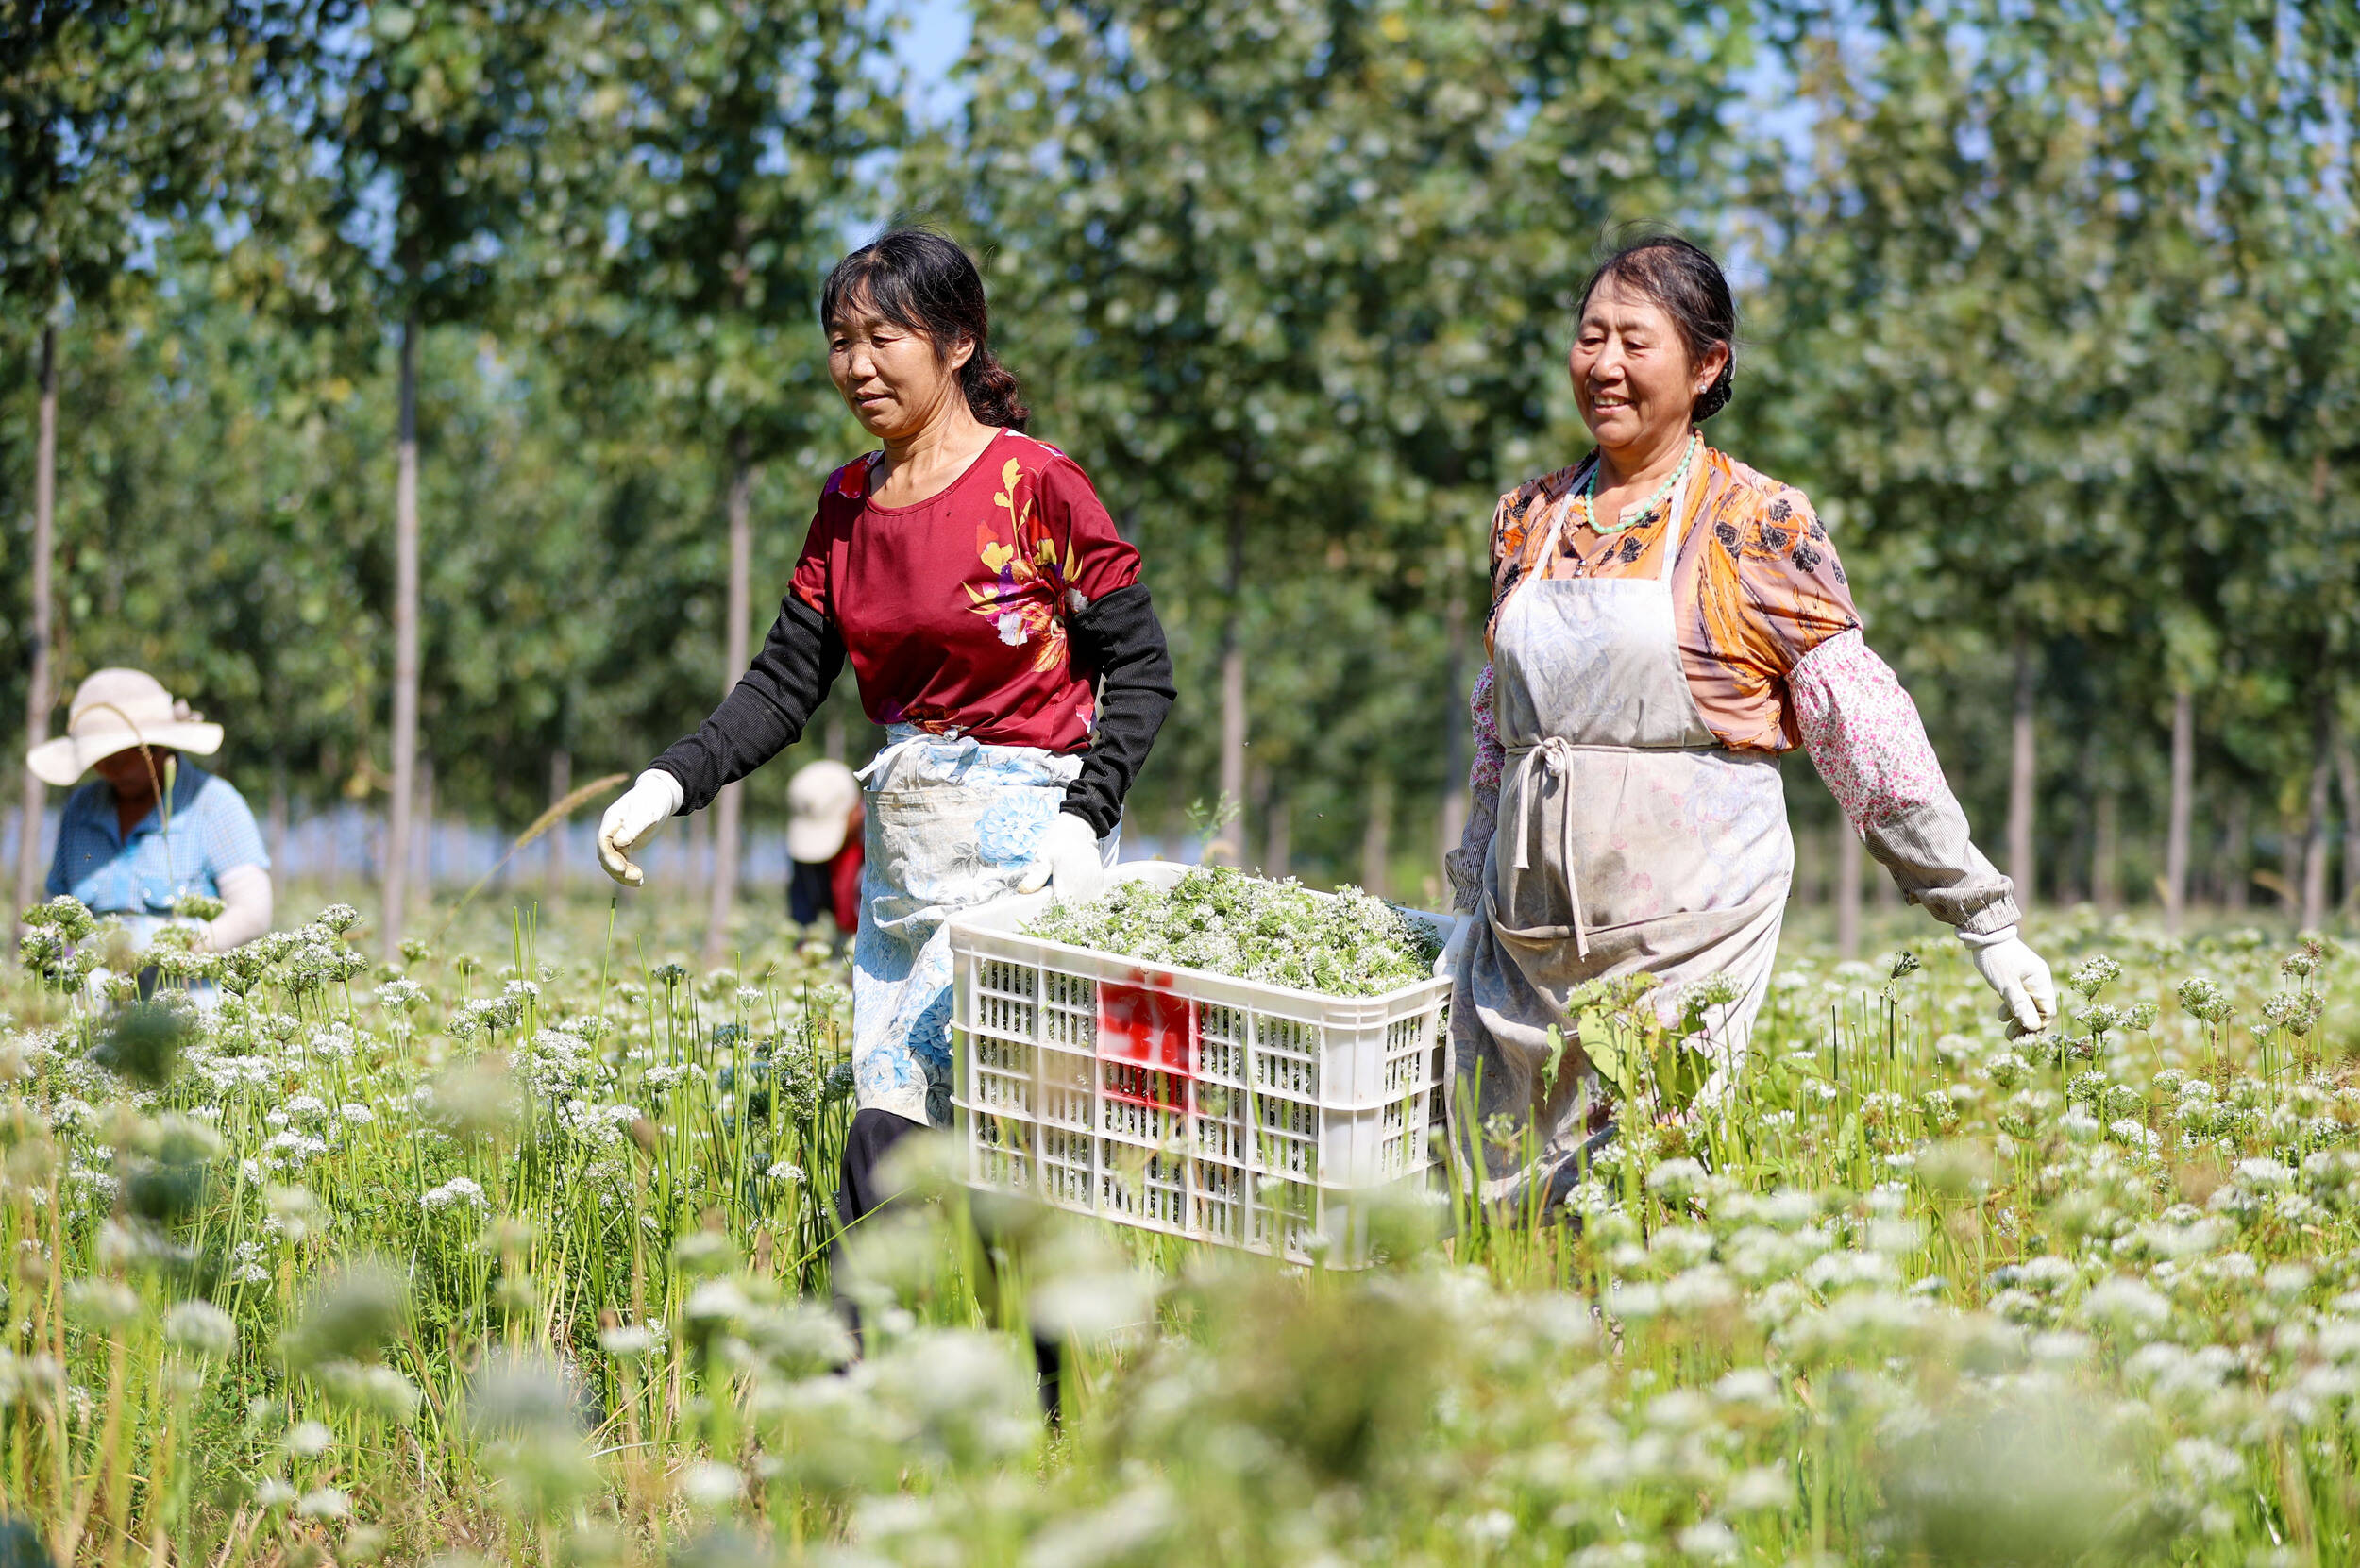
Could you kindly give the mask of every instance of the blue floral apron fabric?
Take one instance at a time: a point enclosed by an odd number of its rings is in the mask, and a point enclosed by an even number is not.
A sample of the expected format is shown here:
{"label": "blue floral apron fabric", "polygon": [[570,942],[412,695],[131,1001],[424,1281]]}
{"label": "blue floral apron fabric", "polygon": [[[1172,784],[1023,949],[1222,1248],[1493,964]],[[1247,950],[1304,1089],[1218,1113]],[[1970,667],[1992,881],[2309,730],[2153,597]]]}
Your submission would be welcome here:
{"label": "blue floral apron fabric", "polygon": [[[861,921],[853,950],[853,1079],[857,1105],[885,1109],[917,1121],[948,1125],[951,1112],[952,968],[946,923],[952,916],[1010,895],[1035,860],[1082,760],[1032,748],[995,746],[894,726],[886,747],[860,774],[866,787]],[[1100,840],[1101,856],[1111,866],[1119,849],[1120,827]]]}

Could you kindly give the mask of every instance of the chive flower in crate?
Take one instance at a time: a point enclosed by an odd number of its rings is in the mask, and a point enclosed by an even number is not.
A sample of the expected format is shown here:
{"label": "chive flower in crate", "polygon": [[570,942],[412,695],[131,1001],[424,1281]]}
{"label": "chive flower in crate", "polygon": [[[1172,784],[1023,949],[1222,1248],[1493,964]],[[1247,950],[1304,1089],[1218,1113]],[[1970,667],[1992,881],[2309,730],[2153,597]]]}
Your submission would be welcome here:
{"label": "chive flower in crate", "polygon": [[1016,1192],[1113,1222],[1308,1262],[1360,1265],[1374,1256],[1373,1215],[1385,1191],[1422,1195],[1441,1118],[1442,1032],[1449,983],[1433,977],[1436,918],[1396,909],[1355,887],[1328,894],[1229,869],[1134,861],[1099,902],[1055,906],[1037,894],[952,919],[949,934],[954,971],[954,1095],[969,1185]]}
{"label": "chive flower in crate", "polygon": [[1193,869],[1168,889],[1143,880],[1120,884],[1104,897],[1086,903],[1054,905],[1023,928],[1030,936],[1160,965],[1176,966],[1254,982],[1344,997],[1380,996],[1427,977],[1440,947],[1431,935],[1387,903],[1349,885],[1323,898],[1292,880],[1273,883],[1227,867]]}

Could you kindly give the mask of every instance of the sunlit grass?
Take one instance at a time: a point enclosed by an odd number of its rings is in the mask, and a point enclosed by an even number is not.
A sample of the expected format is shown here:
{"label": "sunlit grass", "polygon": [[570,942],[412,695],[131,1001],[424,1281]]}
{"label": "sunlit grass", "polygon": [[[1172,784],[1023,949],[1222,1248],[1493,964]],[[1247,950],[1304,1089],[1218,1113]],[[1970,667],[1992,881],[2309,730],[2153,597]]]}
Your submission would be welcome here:
{"label": "sunlit grass", "polygon": [[[1700,1113],[1628,1103],[1567,1224],[1407,1198],[1379,1216],[1380,1267],[1314,1273],[956,1193],[924,1150],[908,1174],[941,1199],[871,1220],[831,1282],[829,1198],[847,1120],[844,971],[826,947],[754,933],[733,973],[694,975],[658,920],[597,902],[540,918],[471,909],[396,975],[360,957],[350,911],[233,960],[168,963],[228,993],[208,1018],[14,985],[0,1127],[7,1338],[0,1345],[0,1475],[13,1514],[58,1554],[88,1561],[422,1560],[455,1549],[516,1562],[843,1554],[904,1562],[1774,1561],[1869,1553],[1954,1560],[2335,1560],[2351,1555],[2360,1368],[2360,1093],[2346,1083],[2360,967],[2335,952],[2231,930],[2182,945],[2088,918],[2040,931],[2069,988],[2066,1023],[2046,1040],[2009,1043],[1964,959],[1920,924],[1916,963],[1835,964],[1794,937],[1734,1096]],[[1022,1327],[1069,1344],[1065,1425],[1041,1422]],[[864,1304],[868,1355],[851,1365],[830,1285]]]}

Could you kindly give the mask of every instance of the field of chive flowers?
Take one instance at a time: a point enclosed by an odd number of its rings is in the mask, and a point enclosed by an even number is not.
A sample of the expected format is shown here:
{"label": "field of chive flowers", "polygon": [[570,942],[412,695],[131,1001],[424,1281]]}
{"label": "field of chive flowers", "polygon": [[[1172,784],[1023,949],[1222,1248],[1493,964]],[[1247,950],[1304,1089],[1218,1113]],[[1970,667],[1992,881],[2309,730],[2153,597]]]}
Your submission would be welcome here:
{"label": "field of chive flowers", "polygon": [[[1361,1273],[1306,1273],[1011,1209],[987,1215],[1008,1259],[988,1273],[938,1150],[915,1159],[911,1179],[939,1194],[854,1236],[841,1288],[868,1306],[868,1355],[857,1362],[827,1298],[825,1196],[846,1123],[846,973],[824,946],[775,942],[708,976],[571,926],[369,962],[348,908],[223,959],[172,956],[168,983],[217,986],[215,1009],[93,1003],[79,974],[105,942],[74,908],[48,907],[7,988],[0,1041],[1,1560],[233,1564],[447,1560],[492,1563],[1525,1564],[2351,1561],[2360,1509],[2360,966],[2333,947],[2232,930],[2179,944],[2127,925],[2049,919],[2034,932],[2070,988],[2054,1036],[2009,1043],[1955,945],[1916,925],[1917,953],[1838,965],[1793,936],[1737,1099],[1687,1120],[1625,1107],[1622,1137],[1561,1227],[1407,1198],[1385,1215],[1386,1262]],[[1025,1319],[1072,1347],[1063,1427],[1044,1426],[1024,1340],[993,1324]]]}

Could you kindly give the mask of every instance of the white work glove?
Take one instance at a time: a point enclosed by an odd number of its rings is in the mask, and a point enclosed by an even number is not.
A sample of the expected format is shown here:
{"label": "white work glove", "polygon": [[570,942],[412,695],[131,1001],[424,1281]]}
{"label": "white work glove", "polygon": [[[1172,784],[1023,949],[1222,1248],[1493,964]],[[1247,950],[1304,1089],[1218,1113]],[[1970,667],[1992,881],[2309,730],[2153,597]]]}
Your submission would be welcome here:
{"label": "white work glove", "polygon": [[598,852],[600,865],[613,879],[628,886],[640,886],[644,882],[644,872],[629,859],[629,852],[647,840],[663,821],[678,813],[685,798],[681,783],[666,770],[650,769],[640,774],[629,790],[610,805],[601,819],[598,835]]}
{"label": "white work glove", "polygon": [[1475,918],[1472,913],[1461,913],[1457,916],[1444,946],[1435,961],[1432,972],[1435,977],[1447,978],[1455,976],[1462,952],[1471,938]]}
{"label": "white work glove", "polygon": [[1983,935],[1960,934],[1961,939],[1969,947],[1977,970],[2001,1000],[1999,1017],[2009,1025],[2009,1037],[2046,1031],[2058,1017],[2057,992],[2048,967],[2021,938],[2016,926]]}
{"label": "white work glove", "polygon": [[1104,880],[1104,868],[1095,830],[1088,821],[1074,813],[1061,812],[1047,829],[1038,856],[1026,870],[1017,888],[1020,893],[1035,893],[1045,885],[1051,886],[1057,902],[1084,902],[1098,897]]}

